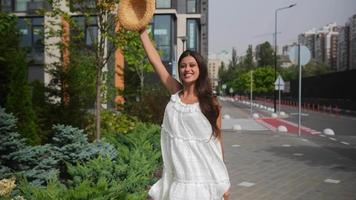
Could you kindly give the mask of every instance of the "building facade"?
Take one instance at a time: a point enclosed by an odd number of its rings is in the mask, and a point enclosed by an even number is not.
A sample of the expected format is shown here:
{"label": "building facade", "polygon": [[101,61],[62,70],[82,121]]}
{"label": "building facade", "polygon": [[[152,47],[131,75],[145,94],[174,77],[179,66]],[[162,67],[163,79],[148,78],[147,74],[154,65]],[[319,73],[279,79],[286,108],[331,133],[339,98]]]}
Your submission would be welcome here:
{"label": "building facade", "polygon": [[208,0],[156,0],[156,10],[152,22],[152,29],[153,37],[159,50],[162,54],[162,59],[169,72],[171,72],[177,79],[177,64],[179,57],[183,51],[187,49],[197,51],[206,59],[208,58]]}
{"label": "building facade", "polygon": [[325,64],[329,66],[331,70],[337,70],[338,45],[338,39],[339,31],[340,27],[335,23],[331,23],[319,29],[312,29],[299,35],[298,36],[298,40],[299,44],[306,46],[310,50],[311,54],[311,58],[316,60],[317,62]]}
{"label": "building facade", "polygon": [[349,51],[350,55],[349,60],[349,69],[356,69],[356,14],[349,18],[348,23],[350,28],[349,29],[349,42],[350,40]]}
{"label": "building facade", "polygon": [[208,73],[211,83],[212,90],[215,91],[219,83],[219,70],[221,66],[222,61],[220,59],[216,58],[209,58],[208,63]]}
{"label": "building facade", "polygon": [[[156,0],[156,10],[151,23],[149,27],[151,31],[157,47],[161,54],[162,59],[169,72],[176,77],[177,73],[177,63],[179,55],[186,49],[190,49],[200,52],[204,58],[208,59],[208,0]],[[61,53],[58,49],[50,47],[50,44],[62,41],[63,37],[47,39],[46,34],[46,30],[54,22],[61,24],[57,29],[59,30],[67,27],[66,23],[62,23],[63,19],[54,18],[46,15],[37,14],[39,9],[50,8],[46,0],[0,0],[1,11],[15,14],[18,18],[18,29],[21,34],[21,46],[28,49],[29,69],[29,80],[39,80],[47,84],[51,81],[51,77],[45,72],[44,66],[56,62],[56,58],[50,55],[56,54],[59,58]],[[84,20],[84,17],[71,10],[78,5],[73,5],[64,0],[59,3],[63,10],[68,11],[84,32],[84,38],[83,42],[89,45],[93,44],[97,34],[100,35],[95,16],[90,20]],[[114,59],[125,59],[117,54]],[[117,63],[116,60],[111,63]]]}
{"label": "building facade", "polygon": [[314,29],[309,31],[308,31],[298,35],[298,43],[303,45],[307,47],[310,50],[311,54],[311,58],[315,58],[315,50],[314,52],[315,46],[315,38],[316,30]]}
{"label": "building facade", "polygon": [[348,70],[350,65],[349,63],[350,61],[349,57],[350,55],[350,48],[349,46],[350,42],[349,31],[350,33],[350,28],[349,24],[345,24],[345,26],[341,27],[339,32],[338,41],[338,54],[337,67],[337,71],[341,71]]}

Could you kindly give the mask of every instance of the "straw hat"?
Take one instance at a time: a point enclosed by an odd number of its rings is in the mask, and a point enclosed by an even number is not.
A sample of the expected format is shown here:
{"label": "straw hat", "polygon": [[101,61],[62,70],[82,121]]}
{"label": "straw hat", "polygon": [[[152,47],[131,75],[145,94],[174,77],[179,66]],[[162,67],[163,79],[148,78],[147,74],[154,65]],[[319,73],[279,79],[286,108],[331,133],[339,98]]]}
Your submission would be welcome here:
{"label": "straw hat", "polygon": [[137,31],[141,30],[147,26],[147,25],[150,21],[154,13],[155,9],[155,0],[120,0],[119,5],[118,11],[119,21],[120,23],[125,29],[133,31]]}

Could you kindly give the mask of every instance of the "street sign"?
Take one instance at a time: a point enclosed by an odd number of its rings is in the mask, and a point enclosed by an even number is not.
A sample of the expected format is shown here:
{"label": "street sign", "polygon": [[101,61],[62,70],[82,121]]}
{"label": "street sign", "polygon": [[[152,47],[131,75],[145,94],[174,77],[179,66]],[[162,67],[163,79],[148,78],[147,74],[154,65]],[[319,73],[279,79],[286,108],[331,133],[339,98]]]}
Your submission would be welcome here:
{"label": "street sign", "polygon": [[222,87],[222,89],[226,89],[226,84],[223,84]]}
{"label": "street sign", "polygon": [[229,91],[231,95],[233,92],[233,88],[230,88]]}
{"label": "street sign", "polygon": [[281,76],[279,74],[274,84],[275,86],[275,90],[284,90],[285,88],[285,83]]}
{"label": "street sign", "polygon": [[[311,55],[310,51],[306,46],[300,45],[300,65],[305,65],[310,61]],[[298,65],[298,45],[296,45],[291,48],[288,53],[289,57],[290,60],[293,64]]]}

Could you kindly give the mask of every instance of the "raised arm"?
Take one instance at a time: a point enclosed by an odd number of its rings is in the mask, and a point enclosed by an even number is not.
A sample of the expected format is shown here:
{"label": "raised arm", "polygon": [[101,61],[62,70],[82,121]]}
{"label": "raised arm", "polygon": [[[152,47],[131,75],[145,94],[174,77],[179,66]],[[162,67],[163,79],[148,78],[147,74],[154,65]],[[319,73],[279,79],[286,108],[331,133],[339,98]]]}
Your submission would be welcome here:
{"label": "raised arm", "polygon": [[172,94],[176,93],[178,91],[182,88],[182,85],[175,79],[170,75],[166,68],[163,64],[159,55],[156,49],[153,45],[146,31],[147,30],[143,30],[140,35],[140,38],[143,45],[145,51],[151,64],[152,64],[162,83],[168,91]]}

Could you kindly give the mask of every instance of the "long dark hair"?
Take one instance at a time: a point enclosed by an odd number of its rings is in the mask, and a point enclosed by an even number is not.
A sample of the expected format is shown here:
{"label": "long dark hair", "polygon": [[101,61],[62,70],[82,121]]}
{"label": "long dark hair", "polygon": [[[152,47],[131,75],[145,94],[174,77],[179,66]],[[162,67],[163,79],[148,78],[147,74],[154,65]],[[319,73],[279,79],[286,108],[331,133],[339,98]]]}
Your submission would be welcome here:
{"label": "long dark hair", "polygon": [[[221,130],[217,126],[217,120],[220,111],[220,107],[218,103],[217,98],[213,96],[210,80],[208,76],[208,72],[207,65],[203,57],[199,53],[189,50],[185,50],[181,55],[178,61],[178,66],[180,66],[182,59],[188,56],[192,56],[196,61],[198,65],[199,71],[199,77],[195,83],[195,87],[197,94],[201,111],[211,124],[213,131],[213,135],[217,138],[221,138]],[[180,72],[179,75],[180,78]]]}

